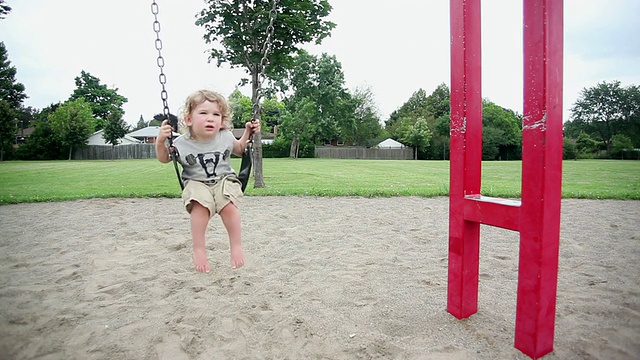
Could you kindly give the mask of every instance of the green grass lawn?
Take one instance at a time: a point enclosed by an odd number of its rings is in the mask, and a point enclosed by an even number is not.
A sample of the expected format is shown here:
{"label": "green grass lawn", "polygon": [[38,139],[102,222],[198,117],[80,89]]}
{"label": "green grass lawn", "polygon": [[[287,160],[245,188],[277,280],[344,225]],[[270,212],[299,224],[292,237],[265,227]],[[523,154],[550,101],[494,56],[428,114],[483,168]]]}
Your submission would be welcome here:
{"label": "green grass lawn", "polygon": [[[301,195],[324,196],[447,196],[449,189],[449,161],[296,159],[264,159],[263,165],[266,188],[255,189],[251,180],[245,195],[280,196]],[[47,201],[59,201],[83,198],[134,197],[180,197],[180,190],[176,175],[172,164],[162,164],[154,159],[140,160],[94,161],[12,161],[0,163],[0,204]],[[629,199],[640,200],[640,161],[592,160],[563,162],[563,198],[614,199]],[[483,162],[482,195],[516,199],[520,196],[521,180],[521,162],[517,161]],[[239,168],[240,159],[233,159],[235,169]]]}

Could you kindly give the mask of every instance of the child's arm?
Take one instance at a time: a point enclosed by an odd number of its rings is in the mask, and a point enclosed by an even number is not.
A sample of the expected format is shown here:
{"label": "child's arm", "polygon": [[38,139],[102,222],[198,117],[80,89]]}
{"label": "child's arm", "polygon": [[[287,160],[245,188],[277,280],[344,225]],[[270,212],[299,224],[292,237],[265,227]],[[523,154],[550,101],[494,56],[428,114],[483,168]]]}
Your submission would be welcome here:
{"label": "child's arm", "polygon": [[169,150],[166,144],[168,137],[173,135],[172,132],[172,128],[166,119],[162,124],[159,131],[158,136],[156,139],[156,151],[157,159],[162,163],[167,163],[171,161],[169,154]]}
{"label": "child's arm", "polygon": [[261,128],[260,126],[260,122],[256,120],[251,120],[253,121],[245,123],[245,129],[241,138],[237,140],[235,140],[234,144],[233,153],[238,156],[242,156],[244,152],[246,146],[246,142],[247,142],[251,134],[259,133]]}

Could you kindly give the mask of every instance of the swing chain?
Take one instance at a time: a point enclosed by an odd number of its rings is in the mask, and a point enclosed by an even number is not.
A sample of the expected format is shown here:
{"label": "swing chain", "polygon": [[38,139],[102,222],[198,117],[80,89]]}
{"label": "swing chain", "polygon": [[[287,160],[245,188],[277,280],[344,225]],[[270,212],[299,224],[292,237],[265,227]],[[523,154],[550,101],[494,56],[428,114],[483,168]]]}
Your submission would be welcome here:
{"label": "swing chain", "polygon": [[[160,70],[159,79],[162,88],[161,93],[161,97],[163,104],[163,114],[167,120],[171,121],[170,117],[170,113],[168,103],[168,94],[165,87],[166,83],[166,76],[163,70],[165,64],[164,59],[161,52],[163,45],[162,41],[160,38],[160,23],[157,18],[159,11],[158,6],[155,0],[153,0],[151,7],[152,14],[154,15],[153,29],[156,34],[155,47],[158,53],[157,64]],[[169,140],[171,143],[171,136]],[[178,129],[172,129],[175,131]],[[174,126],[172,123],[172,127]]]}
{"label": "swing chain", "polygon": [[257,78],[256,95],[255,97],[256,101],[253,105],[253,119],[257,119],[258,114],[260,110],[260,100],[262,97],[262,84],[265,80],[265,68],[269,61],[268,57],[272,44],[272,39],[274,32],[274,28],[273,24],[277,14],[277,10],[278,0],[272,0],[273,2],[272,8],[269,12],[269,23],[267,27],[267,36],[263,45],[261,53],[263,54],[257,70],[258,71]]}
{"label": "swing chain", "polygon": [[166,76],[163,71],[164,65],[164,59],[161,53],[163,46],[162,41],[160,38],[160,24],[157,16],[159,12],[158,6],[155,0],[153,0],[151,7],[152,14],[154,15],[153,29],[156,34],[155,47],[158,53],[157,64],[160,70],[159,79],[161,86],[161,97],[163,104],[163,114],[165,119],[171,124],[172,132],[171,136],[168,137],[169,153],[170,158],[173,160],[174,167],[181,189],[184,190],[184,184],[178,168],[178,156],[176,148],[173,145],[173,131],[177,131],[178,126],[177,121],[172,121],[168,104],[168,94],[166,90]]}

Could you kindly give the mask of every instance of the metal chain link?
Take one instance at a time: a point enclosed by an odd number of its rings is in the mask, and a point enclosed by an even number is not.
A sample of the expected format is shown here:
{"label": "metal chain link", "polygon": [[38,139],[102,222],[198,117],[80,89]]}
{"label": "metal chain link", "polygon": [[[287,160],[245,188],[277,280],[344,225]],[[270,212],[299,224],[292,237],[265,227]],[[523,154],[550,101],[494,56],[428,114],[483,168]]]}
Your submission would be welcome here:
{"label": "metal chain link", "polygon": [[256,119],[260,110],[260,100],[262,97],[262,84],[265,79],[265,68],[268,62],[268,54],[272,45],[272,39],[274,32],[274,28],[273,24],[277,14],[277,6],[279,0],[272,0],[273,2],[272,8],[269,12],[269,23],[267,27],[267,36],[262,48],[262,58],[258,66],[257,82],[255,98],[256,100],[252,107],[253,119]]}
{"label": "metal chain link", "polygon": [[[154,15],[153,29],[156,34],[155,47],[158,53],[157,64],[160,70],[159,79],[162,88],[161,93],[161,97],[163,104],[163,113],[165,117],[171,124],[174,129],[172,130],[176,131],[177,124],[173,124],[170,118],[170,112],[168,104],[168,94],[165,87],[166,83],[166,76],[163,69],[165,64],[164,59],[161,52],[163,45],[162,41],[160,38],[160,24],[157,17],[159,12],[158,6],[155,0],[153,0],[151,7],[152,14]],[[168,138],[171,144],[171,137]]]}

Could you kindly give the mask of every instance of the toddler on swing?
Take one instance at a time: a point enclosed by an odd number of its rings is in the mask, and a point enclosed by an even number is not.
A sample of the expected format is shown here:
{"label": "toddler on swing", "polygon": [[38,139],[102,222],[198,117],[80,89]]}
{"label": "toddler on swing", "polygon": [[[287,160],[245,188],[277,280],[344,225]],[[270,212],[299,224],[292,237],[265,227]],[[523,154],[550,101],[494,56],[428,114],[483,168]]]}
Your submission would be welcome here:
{"label": "toddler on swing", "polygon": [[[231,268],[237,268],[245,264],[241,241],[241,223],[238,202],[243,195],[240,183],[230,162],[231,154],[242,156],[250,135],[260,131],[260,123],[256,121],[247,122],[242,137],[238,140],[232,135],[231,108],[223,96],[215,92],[207,90],[199,90],[187,97],[181,116],[188,131],[172,141],[177,153],[178,160],[182,166],[182,178],[184,185],[182,197],[185,208],[190,215],[194,264],[197,272],[209,272],[210,268],[205,245],[205,235],[209,220],[217,213],[221,218],[229,237]],[[172,135],[173,129],[166,119],[161,125],[156,143],[157,159],[164,164],[171,161],[170,150],[166,142]]]}

